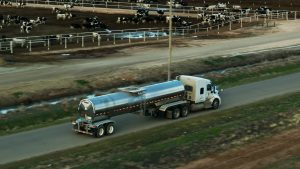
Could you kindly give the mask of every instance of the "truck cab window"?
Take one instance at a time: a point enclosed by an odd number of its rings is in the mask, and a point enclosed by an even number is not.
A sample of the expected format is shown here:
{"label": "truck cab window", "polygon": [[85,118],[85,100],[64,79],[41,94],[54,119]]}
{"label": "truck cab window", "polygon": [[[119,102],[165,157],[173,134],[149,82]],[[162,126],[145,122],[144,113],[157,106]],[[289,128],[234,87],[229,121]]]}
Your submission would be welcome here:
{"label": "truck cab window", "polygon": [[192,92],[193,91],[193,87],[188,85],[185,85],[184,87],[186,91],[191,91]]}
{"label": "truck cab window", "polygon": [[209,83],[207,86],[207,91],[211,91],[212,87],[211,83],[210,85]]}
{"label": "truck cab window", "polygon": [[200,90],[200,94],[204,94],[204,88],[201,88]]}

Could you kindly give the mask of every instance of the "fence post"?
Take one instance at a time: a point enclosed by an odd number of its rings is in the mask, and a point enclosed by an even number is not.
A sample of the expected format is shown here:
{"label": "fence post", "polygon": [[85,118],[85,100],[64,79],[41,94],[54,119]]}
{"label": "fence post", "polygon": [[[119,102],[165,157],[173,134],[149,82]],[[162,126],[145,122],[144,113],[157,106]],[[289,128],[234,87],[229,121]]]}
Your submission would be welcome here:
{"label": "fence post", "polygon": [[146,40],[146,35],[144,30],[144,43]]}
{"label": "fence post", "polygon": [[67,38],[65,38],[65,49],[67,49]]}
{"label": "fence post", "polygon": [[84,36],[82,36],[82,45],[80,46],[84,47]]}
{"label": "fence post", "polygon": [[131,37],[130,39],[131,33],[129,31],[129,43],[131,43]]}
{"label": "fence post", "polygon": [[133,7],[131,2],[131,10],[133,10]]}
{"label": "fence post", "polygon": [[185,32],[183,28],[183,37],[185,34]]}
{"label": "fence post", "polygon": [[13,53],[13,41],[10,41],[10,51],[12,55]]}
{"label": "fence post", "polygon": [[252,17],[250,15],[249,20],[251,24],[252,21]]}
{"label": "fence post", "polygon": [[232,29],[232,22],[230,20],[229,25],[229,31],[233,30]]}
{"label": "fence post", "polygon": [[118,1],[118,10],[120,8],[119,3]]}
{"label": "fence post", "polygon": [[113,44],[115,45],[116,44],[115,37],[115,33],[113,36]]}
{"label": "fence post", "polygon": [[31,43],[32,43],[30,39],[29,44],[29,52],[33,51],[32,50],[31,47]]}
{"label": "fence post", "polygon": [[271,12],[271,17],[270,15],[272,21],[273,17],[273,12]]}
{"label": "fence post", "polygon": [[286,20],[288,20],[288,12],[286,12]]}
{"label": "fence post", "polygon": [[107,0],[105,3],[105,7],[107,8]]}
{"label": "fence post", "polygon": [[243,25],[243,19],[241,17],[240,21],[241,25],[240,26],[242,29]]}
{"label": "fence post", "polygon": [[159,30],[157,30],[157,40],[159,40]]}
{"label": "fence post", "polygon": [[101,38],[99,34],[98,34],[97,38],[98,36],[98,46],[102,45],[100,44],[101,42]]}
{"label": "fence post", "polygon": [[218,29],[217,27],[218,31],[217,33],[219,34],[219,31],[220,27],[218,23]]}
{"label": "fence post", "polygon": [[208,26],[206,29],[206,36],[208,36]]}
{"label": "fence post", "polygon": [[47,47],[48,45],[47,50],[50,50],[50,40],[48,38],[47,43],[48,44]]}
{"label": "fence post", "polygon": [[297,11],[295,11],[294,18],[295,21],[297,18]]}

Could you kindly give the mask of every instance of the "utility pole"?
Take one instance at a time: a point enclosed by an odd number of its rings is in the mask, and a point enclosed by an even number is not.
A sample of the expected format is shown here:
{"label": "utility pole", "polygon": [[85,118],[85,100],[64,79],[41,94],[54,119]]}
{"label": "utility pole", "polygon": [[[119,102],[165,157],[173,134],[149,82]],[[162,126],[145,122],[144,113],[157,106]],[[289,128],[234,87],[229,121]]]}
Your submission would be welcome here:
{"label": "utility pole", "polygon": [[172,55],[172,20],[173,16],[172,11],[173,0],[170,0],[169,11],[169,50],[168,65],[168,81],[172,80],[171,79],[171,71]]}

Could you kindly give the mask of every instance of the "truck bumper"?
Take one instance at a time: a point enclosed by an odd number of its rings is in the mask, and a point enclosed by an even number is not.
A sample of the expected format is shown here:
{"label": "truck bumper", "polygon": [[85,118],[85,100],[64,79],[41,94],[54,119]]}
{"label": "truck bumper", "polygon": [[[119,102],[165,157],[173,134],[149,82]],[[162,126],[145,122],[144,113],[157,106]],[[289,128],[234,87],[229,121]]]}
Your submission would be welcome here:
{"label": "truck bumper", "polygon": [[91,135],[93,135],[93,133],[86,131],[75,129],[73,129],[75,132],[80,133]]}

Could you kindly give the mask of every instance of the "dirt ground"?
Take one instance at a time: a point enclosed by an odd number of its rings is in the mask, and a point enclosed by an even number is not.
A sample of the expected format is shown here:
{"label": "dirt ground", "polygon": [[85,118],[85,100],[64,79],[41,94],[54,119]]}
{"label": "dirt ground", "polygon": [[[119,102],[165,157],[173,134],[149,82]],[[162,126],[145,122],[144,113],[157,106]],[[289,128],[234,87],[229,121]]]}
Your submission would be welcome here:
{"label": "dirt ground", "polygon": [[212,155],[206,158],[194,161],[184,166],[177,168],[178,169],[199,169],[201,168],[210,169],[257,169],[262,168],[272,163],[282,160],[300,155],[300,135],[299,137],[300,128],[290,130],[274,136],[256,142],[249,145],[236,148],[223,153]]}

